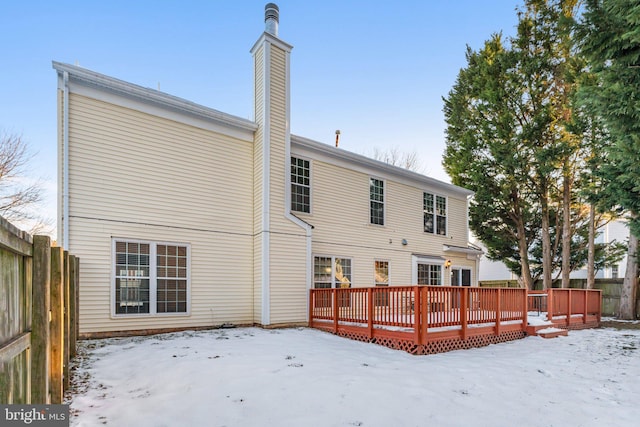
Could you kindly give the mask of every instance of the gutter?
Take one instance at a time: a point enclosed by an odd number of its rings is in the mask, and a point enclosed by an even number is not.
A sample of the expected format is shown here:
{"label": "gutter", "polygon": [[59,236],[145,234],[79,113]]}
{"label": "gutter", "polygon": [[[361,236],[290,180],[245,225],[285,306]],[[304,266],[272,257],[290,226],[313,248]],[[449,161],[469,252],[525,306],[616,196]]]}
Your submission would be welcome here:
{"label": "gutter", "polygon": [[69,250],[69,73],[65,70],[63,73],[63,175],[62,214],[62,246],[65,250]]}

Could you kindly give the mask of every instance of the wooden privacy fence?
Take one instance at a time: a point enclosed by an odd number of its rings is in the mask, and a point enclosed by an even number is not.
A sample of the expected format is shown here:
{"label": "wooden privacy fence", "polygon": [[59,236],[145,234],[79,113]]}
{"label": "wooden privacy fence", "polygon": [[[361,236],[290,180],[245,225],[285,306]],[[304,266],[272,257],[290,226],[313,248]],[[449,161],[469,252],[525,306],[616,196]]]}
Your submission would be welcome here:
{"label": "wooden privacy fence", "polygon": [[62,404],[64,391],[69,387],[69,359],[75,355],[77,334],[77,299],[79,260],[59,247],[52,247],[49,236],[32,236],[18,229],[0,216],[0,403],[11,404]]}
{"label": "wooden privacy fence", "polygon": [[522,338],[526,335],[527,319],[527,293],[525,289],[429,286],[384,287],[335,289],[314,289],[310,290],[309,313],[309,326],[361,341],[373,342],[415,354],[428,354],[458,349],[475,347]]}
{"label": "wooden privacy fence", "polygon": [[584,289],[568,289],[554,288],[543,291],[529,291],[528,302],[530,311],[546,312],[548,320],[554,323],[555,326],[568,329],[581,329],[599,326],[602,314],[602,291],[595,289],[588,290]]}

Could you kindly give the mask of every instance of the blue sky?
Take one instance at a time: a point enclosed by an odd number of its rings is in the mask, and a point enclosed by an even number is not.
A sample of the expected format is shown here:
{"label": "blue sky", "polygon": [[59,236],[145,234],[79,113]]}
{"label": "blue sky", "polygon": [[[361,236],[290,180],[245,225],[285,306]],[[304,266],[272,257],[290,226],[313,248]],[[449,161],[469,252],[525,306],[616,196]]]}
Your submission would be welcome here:
{"label": "blue sky", "polygon": [[[449,182],[441,166],[445,126],[441,99],[450,91],[460,68],[465,66],[465,45],[478,50],[494,31],[509,35],[515,33],[517,0],[396,1],[360,0],[280,0],[279,37],[294,46],[291,57],[291,133],[330,144],[334,142],[336,128],[341,130],[341,148],[363,154],[372,154],[374,146],[384,151],[396,147],[402,152],[417,151],[424,174]],[[55,218],[56,142],[56,75],[50,64],[52,60],[79,65],[94,71],[164,92],[245,118],[252,118],[252,64],[249,50],[264,29],[264,0],[122,1],[23,1],[0,2],[0,42],[2,58],[0,85],[0,131],[21,134],[34,151],[30,174],[46,181],[47,201],[43,208],[46,215]]]}

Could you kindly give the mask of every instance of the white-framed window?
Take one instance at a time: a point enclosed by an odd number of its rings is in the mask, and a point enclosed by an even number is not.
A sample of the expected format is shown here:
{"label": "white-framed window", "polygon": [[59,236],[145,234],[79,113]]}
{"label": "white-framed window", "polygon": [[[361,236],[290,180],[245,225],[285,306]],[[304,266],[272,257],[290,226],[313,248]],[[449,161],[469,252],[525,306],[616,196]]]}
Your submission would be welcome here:
{"label": "white-framed window", "polygon": [[424,227],[424,232],[440,235],[447,235],[447,202],[446,197],[425,192],[423,194],[423,205]]}
{"label": "white-framed window", "polygon": [[471,286],[471,269],[465,268],[453,267],[451,270],[451,286]]}
{"label": "white-framed window", "polygon": [[417,263],[417,285],[442,285],[442,265],[437,264]]}
{"label": "white-framed window", "polygon": [[143,241],[123,239],[112,239],[113,261],[113,311],[114,315],[163,314],[188,314],[190,297],[190,246],[185,244]]}
{"label": "white-framed window", "polygon": [[377,225],[384,225],[384,181],[376,178],[370,177],[370,223]]}
{"label": "white-framed window", "polygon": [[310,173],[310,161],[292,156],[291,159],[291,210],[297,212],[310,213],[311,200],[310,191],[311,178]]}
{"label": "white-framed window", "polygon": [[374,260],[374,286],[389,286],[389,262],[382,260]]}
{"label": "white-framed window", "polygon": [[314,288],[347,288],[351,287],[352,273],[352,262],[350,258],[343,258],[332,256],[316,256],[314,259]]}
{"label": "white-framed window", "polygon": [[613,265],[611,268],[611,274],[612,274],[611,278],[616,279],[619,277],[619,266],[617,265]]}

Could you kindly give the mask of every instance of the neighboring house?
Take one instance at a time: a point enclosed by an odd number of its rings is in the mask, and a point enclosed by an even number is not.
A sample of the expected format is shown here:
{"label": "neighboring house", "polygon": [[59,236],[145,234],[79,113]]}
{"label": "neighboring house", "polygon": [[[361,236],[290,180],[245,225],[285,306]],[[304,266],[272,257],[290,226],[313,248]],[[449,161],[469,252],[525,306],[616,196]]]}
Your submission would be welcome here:
{"label": "neighboring house", "polygon": [[247,120],[75,66],[53,62],[58,78],[59,142],[59,242],[80,258],[80,333],[84,336],[241,324],[278,325],[307,323],[309,288],[388,286],[419,284],[446,285],[477,285],[478,250],[468,246],[467,206],[471,191],[298,136],[290,135],[289,81],[291,46],[278,38],[277,6],[267,5],[266,29],[252,48],[255,74],[255,119]]}
{"label": "neighboring house", "polygon": [[[486,249],[482,243],[472,236],[472,242],[484,251],[479,263],[479,281],[508,280],[516,280],[518,277],[508,269],[503,262],[489,260],[486,256]],[[596,243],[609,243],[616,241],[620,243],[624,243],[628,240],[629,234],[629,230],[626,222],[623,218],[607,223],[599,229],[600,235],[595,239]],[[624,258],[617,264],[596,272],[596,278],[623,278],[625,274],[627,255],[625,254]],[[581,269],[571,272],[571,279],[586,279],[587,275],[586,266]]]}

